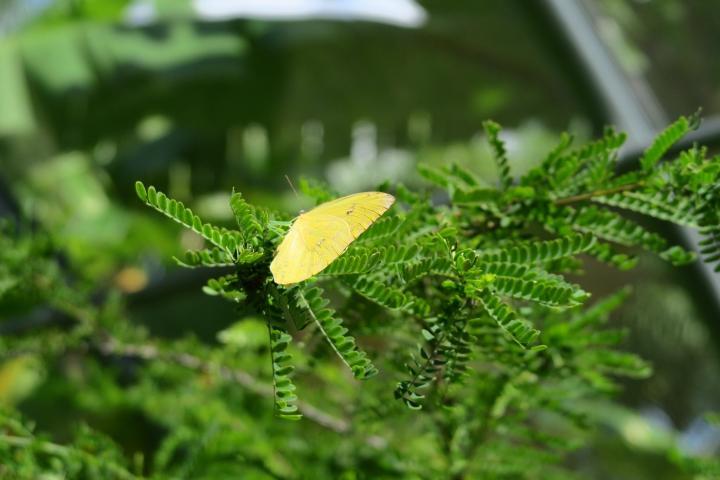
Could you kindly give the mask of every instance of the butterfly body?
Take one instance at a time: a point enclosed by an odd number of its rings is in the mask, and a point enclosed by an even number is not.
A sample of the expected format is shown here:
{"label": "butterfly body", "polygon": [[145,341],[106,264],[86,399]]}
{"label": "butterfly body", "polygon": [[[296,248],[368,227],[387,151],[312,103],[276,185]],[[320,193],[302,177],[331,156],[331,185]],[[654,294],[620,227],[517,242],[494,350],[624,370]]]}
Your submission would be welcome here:
{"label": "butterfly body", "polygon": [[362,192],[327,202],[309,211],[298,216],[278,248],[270,267],[275,282],[282,285],[300,282],[320,272],[342,254],[352,242],[380,217],[394,202],[394,196],[381,192]]}

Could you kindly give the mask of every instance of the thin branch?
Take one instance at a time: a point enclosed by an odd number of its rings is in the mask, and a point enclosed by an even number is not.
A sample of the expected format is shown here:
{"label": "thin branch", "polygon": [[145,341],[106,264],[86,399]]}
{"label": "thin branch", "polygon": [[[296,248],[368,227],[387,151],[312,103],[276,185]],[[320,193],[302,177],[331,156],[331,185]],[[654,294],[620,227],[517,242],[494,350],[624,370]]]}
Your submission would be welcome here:
{"label": "thin branch", "polygon": [[603,189],[581,194],[558,199],[553,202],[557,205],[566,205],[582,201],[589,200],[595,197],[604,196],[622,192],[634,190],[642,186],[642,183],[638,182],[636,183],[628,184],[608,189]]}
{"label": "thin branch", "polygon": [[327,332],[311,307],[304,294],[300,289],[298,293],[299,298],[301,298],[304,305],[303,305],[307,312],[311,317],[313,319],[314,323],[323,335],[337,355],[341,360],[348,368],[348,369],[352,370],[352,367],[343,354],[339,350]]}
{"label": "thin branch", "polygon": [[[124,355],[139,358],[145,360],[162,360],[178,364],[191,370],[215,373],[225,380],[237,383],[260,396],[273,397],[273,389],[271,385],[263,383],[248,373],[238,369],[233,369],[213,363],[208,362],[196,356],[187,353],[163,352],[153,345],[143,344],[121,344],[111,338],[98,345],[102,353],[108,355]],[[306,402],[298,401],[297,406],[304,416],[321,426],[338,433],[348,433],[351,429],[351,425],[345,420],[337,418]]]}

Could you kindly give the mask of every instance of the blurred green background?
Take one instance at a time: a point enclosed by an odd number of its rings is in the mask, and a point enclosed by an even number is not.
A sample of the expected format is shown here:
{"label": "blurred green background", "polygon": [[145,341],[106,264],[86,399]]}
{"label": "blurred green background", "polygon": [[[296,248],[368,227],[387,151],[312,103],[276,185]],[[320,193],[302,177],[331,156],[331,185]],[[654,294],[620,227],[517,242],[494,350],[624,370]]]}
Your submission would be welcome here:
{"label": "blurred green background", "polygon": [[[297,202],[284,177],[325,180],[338,193],[361,191],[387,180],[417,185],[413,167],[419,162],[441,163],[452,157],[488,179],[495,173],[479,134],[481,121],[491,118],[503,124],[515,173],[527,170],[552,147],[560,131],[569,130],[582,140],[617,122],[597,91],[597,80],[579,60],[572,40],[544,1],[399,0],[382,2],[342,1],[28,0],[0,0],[0,216],[28,219],[53,235],[81,286],[119,290],[126,298],[131,319],[157,335],[174,339],[190,333],[209,343],[234,320],[233,307],[201,293],[205,273],[180,271],[171,261],[172,255],[197,246],[197,239],[141,208],[132,185],[138,178],[185,202],[210,222],[231,221],[227,200],[233,187],[254,202],[294,212],[308,205]],[[598,297],[632,281],[636,293],[615,320],[632,329],[626,346],[654,363],[655,375],[647,380],[629,382],[620,397],[630,411],[606,412],[608,429],[597,433],[593,446],[572,459],[577,469],[594,478],[678,478],[658,461],[669,441],[691,454],[714,455],[720,450],[720,432],[702,419],[705,411],[720,410],[720,332],[716,293],[696,269],[673,270],[648,256],[634,272],[622,273],[592,264],[581,282]],[[711,121],[720,110],[720,11],[714,1],[578,1],[637,95],[651,95],[668,119],[701,108]],[[31,363],[0,365],[0,402],[20,406],[61,439],[70,418],[58,419],[55,400],[65,398],[61,381]],[[134,445],[160,433],[132,412],[112,412],[96,422]],[[3,305],[0,316],[12,320],[33,313],[28,304]]]}

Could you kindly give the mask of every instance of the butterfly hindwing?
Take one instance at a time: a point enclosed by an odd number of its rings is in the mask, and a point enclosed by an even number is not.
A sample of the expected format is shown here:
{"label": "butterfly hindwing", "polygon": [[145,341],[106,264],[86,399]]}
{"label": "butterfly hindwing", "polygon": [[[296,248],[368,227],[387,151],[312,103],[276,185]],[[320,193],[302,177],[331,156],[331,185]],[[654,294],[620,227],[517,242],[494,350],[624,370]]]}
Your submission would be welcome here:
{"label": "butterfly hindwing", "polygon": [[361,234],[389,208],[394,201],[394,196],[381,192],[363,192],[344,197],[325,203],[298,217],[277,249],[276,256],[269,267],[277,284],[290,284],[302,281],[320,272],[343,253],[354,240]]}

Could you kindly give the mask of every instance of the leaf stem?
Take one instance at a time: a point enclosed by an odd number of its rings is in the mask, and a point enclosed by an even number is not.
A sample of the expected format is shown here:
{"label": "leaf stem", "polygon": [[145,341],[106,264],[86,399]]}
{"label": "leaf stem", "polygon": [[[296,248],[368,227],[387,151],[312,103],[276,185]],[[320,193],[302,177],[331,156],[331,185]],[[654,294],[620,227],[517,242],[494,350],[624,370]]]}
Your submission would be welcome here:
{"label": "leaf stem", "polygon": [[327,340],[330,345],[337,355],[348,368],[348,369],[352,370],[352,367],[343,354],[339,350],[323,326],[321,322],[315,314],[306,298],[301,290],[299,290],[298,293],[299,298],[301,299],[304,305],[303,306],[312,318],[314,322]]}
{"label": "leaf stem", "polygon": [[[239,383],[254,393],[266,397],[272,397],[274,394],[272,386],[261,382],[248,373],[240,370],[217,365],[190,354],[184,353],[161,352],[157,347],[147,344],[136,345],[130,344],[120,344],[111,339],[103,343],[100,348],[104,354],[116,354],[134,356],[146,360],[163,360],[178,364],[192,370],[217,373],[224,380]],[[345,420],[331,416],[313,405],[300,401],[295,402],[299,409],[305,417],[322,426],[337,433],[347,433],[351,428],[350,423]]]}
{"label": "leaf stem", "polygon": [[626,191],[630,191],[638,188],[642,186],[642,182],[637,182],[607,189],[603,189],[558,199],[553,202],[557,205],[566,205],[582,201],[589,200],[595,197],[609,195]]}

